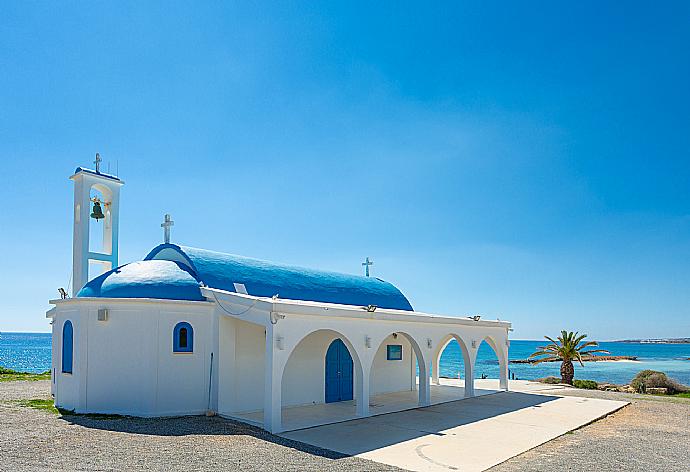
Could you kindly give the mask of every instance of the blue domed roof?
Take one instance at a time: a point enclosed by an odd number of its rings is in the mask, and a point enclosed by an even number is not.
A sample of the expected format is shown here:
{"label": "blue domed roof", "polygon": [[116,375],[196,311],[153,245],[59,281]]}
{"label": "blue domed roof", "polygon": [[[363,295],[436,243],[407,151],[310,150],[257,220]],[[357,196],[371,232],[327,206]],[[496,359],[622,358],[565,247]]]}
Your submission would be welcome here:
{"label": "blue domed roof", "polygon": [[130,298],[146,298],[202,301],[206,299],[200,294],[199,282],[185,265],[173,261],[161,260],[152,260],[129,263],[107,272],[91,280],[78,292],[77,297]]}
{"label": "blue domed roof", "polygon": [[279,298],[361,306],[374,305],[383,308],[412,311],[412,307],[404,295],[393,285],[374,277],[367,277],[295,267],[239,256],[170,244],[162,244],[153,249],[143,261],[126,265],[102,275],[91,281],[78,293],[77,297],[106,297],[155,298],[193,300],[204,300],[199,289],[199,281],[209,287],[236,292],[235,284],[243,284],[249,296],[270,297],[277,294]]}

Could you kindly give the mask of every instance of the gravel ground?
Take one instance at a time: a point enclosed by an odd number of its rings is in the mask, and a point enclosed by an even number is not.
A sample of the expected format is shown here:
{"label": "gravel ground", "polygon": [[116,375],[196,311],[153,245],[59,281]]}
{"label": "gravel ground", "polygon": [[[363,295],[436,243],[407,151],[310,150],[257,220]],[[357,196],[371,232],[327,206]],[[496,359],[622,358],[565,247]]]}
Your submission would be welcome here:
{"label": "gravel ground", "polygon": [[[120,418],[100,419],[81,416],[63,416],[19,406],[16,400],[34,398],[49,398],[49,381],[0,383],[0,471],[110,470],[199,471],[203,470],[296,471],[314,470],[373,471],[400,471],[393,467],[320,449],[274,436],[259,429],[221,418],[192,417],[163,419]],[[560,470],[583,471],[690,471],[690,400],[582,390],[566,390],[558,394],[632,401],[631,405],[599,421],[556,439],[492,468],[492,472]]]}
{"label": "gravel ground", "polygon": [[259,429],[221,418],[193,417],[162,419],[121,418],[100,419],[83,416],[62,416],[17,405],[16,400],[34,398],[49,398],[49,381],[29,382],[0,382],[0,471],[55,471],[59,470],[106,471],[114,470],[141,471],[174,471],[236,470],[251,471],[399,471],[400,469],[353,457],[345,457],[340,454],[274,436]]}
{"label": "gravel ground", "polygon": [[673,398],[583,390],[566,390],[557,394],[630,401],[630,405],[600,420],[524,453],[489,470],[496,472],[561,470],[576,471],[690,471],[690,399]]}

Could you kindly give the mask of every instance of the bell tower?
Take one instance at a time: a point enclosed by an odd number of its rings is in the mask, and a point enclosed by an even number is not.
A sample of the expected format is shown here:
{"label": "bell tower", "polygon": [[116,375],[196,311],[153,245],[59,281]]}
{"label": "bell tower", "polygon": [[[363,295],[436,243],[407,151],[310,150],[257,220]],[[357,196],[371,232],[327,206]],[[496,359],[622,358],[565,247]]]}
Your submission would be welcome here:
{"label": "bell tower", "polygon": [[97,153],[95,163],[95,170],[78,167],[75,172],[70,178],[74,183],[74,200],[73,259],[72,296],[76,296],[79,291],[95,274],[90,274],[90,267],[93,263],[100,273],[118,266],[119,203],[120,187],[125,183],[114,175],[107,174],[100,171],[101,156]]}

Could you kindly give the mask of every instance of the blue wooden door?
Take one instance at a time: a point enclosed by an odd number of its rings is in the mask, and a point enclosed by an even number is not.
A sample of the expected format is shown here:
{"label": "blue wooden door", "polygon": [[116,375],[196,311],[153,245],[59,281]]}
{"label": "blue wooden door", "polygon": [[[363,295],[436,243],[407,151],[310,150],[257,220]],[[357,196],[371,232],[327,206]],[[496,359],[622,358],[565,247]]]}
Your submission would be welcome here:
{"label": "blue wooden door", "polygon": [[353,400],[353,360],[347,348],[341,339],[337,339],[332,342],[327,351],[325,362],[325,399],[326,403],[350,400]]}

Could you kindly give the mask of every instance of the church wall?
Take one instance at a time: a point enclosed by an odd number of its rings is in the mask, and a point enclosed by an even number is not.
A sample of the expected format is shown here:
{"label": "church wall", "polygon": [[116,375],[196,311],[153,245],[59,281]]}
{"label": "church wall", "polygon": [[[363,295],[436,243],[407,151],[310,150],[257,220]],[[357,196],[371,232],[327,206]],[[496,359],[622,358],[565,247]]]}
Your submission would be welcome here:
{"label": "church wall", "polygon": [[[370,377],[370,394],[373,395],[383,393],[396,392],[406,390],[410,390],[411,384],[411,361],[412,349],[408,340],[403,335],[398,335],[397,339],[390,335],[380,345],[374,357]],[[387,360],[387,344],[396,345],[401,345],[403,355],[401,361]]]}
{"label": "church wall", "polygon": [[[210,361],[212,324],[212,311],[207,309],[196,313],[189,309],[172,307],[160,311],[158,343],[157,396],[157,415],[165,415],[204,413],[207,409],[209,401]],[[193,353],[173,353],[173,330],[176,324],[183,321],[190,323],[193,329]]]}
{"label": "church wall", "polygon": [[235,366],[235,351],[236,321],[226,316],[220,315],[216,315],[219,317],[218,324],[219,334],[218,339],[218,358],[216,363],[218,379],[218,402],[217,411],[221,414],[231,414],[234,409],[236,395],[234,382]]}
{"label": "church wall", "polygon": [[[82,343],[85,339],[85,334],[82,328],[82,315],[79,309],[59,311],[53,322],[52,343],[52,380],[56,406],[69,410],[79,411],[80,407],[80,386],[83,363],[80,357],[83,351]],[[72,374],[62,373],[62,337],[64,322],[70,320],[73,326],[73,370]]]}
{"label": "church wall", "polygon": [[[113,413],[141,416],[161,416],[205,413],[208,402],[208,389],[213,316],[212,306],[204,304],[159,303],[104,300],[102,304],[88,303],[55,309],[53,327],[53,357],[52,366],[55,372],[53,389],[58,407],[80,412]],[[173,353],[172,344],[173,328],[178,321],[188,321],[194,329],[194,353]],[[66,319],[72,320],[74,332],[73,374],[61,373],[62,328]],[[98,308],[108,308],[108,321],[97,321]]]}
{"label": "church wall", "polygon": [[93,305],[87,308],[88,346],[88,361],[87,365],[88,379],[86,403],[88,411],[93,412],[147,415],[155,413],[156,365],[156,341],[158,310],[152,305],[145,306],[130,304],[118,305],[108,304],[109,313],[107,321],[98,321],[97,316],[98,305]]}
{"label": "church wall", "polygon": [[234,387],[235,395],[233,411],[240,412],[259,410],[263,408],[264,396],[265,342],[265,332],[264,327],[235,319],[236,327],[235,350]]}

